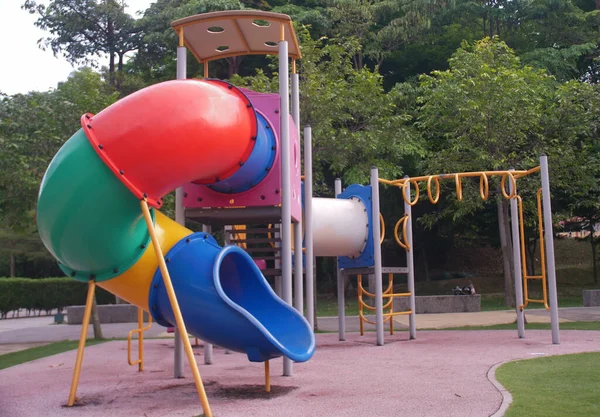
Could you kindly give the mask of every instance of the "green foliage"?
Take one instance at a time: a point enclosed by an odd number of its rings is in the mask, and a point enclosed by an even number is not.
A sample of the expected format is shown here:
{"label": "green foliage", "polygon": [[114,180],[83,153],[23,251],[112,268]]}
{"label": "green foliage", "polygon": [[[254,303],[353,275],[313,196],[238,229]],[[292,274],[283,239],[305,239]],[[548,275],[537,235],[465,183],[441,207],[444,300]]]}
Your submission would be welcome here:
{"label": "green foliage", "polygon": [[[382,176],[401,176],[405,159],[423,155],[423,146],[413,128],[411,116],[398,108],[396,102],[401,99],[399,90],[385,92],[380,75],[366,68],[357,71],[353,65],[353,58],[359,47],[354,40],[328,39],[312,40],[306,31],[301,30],[303,58],[299,65],[300,83],[301,125],[311,125],[313,132],[313,154],[316,177],[322,182],[326,175],[343,176],[345,183],[359,182],[363,183],[367,180],[370,166],[378,165]],[[261,70],[254,77],[234,77],[232,82],[250,87],[258,91],[277,91],[278,78],[269,79]]]}
{"label": "green foliage", "polygon": [[38,92],[0,97],[0,146],[3,150],[0,154],[0,187],[3,191],[0,195],[0,226],[19,233],[31,232],[34,226],[33,219],[38,189],[44,173],[52,158],[67,139],[80,128],[80,116],[87,112],[96,113],[117,100],[117,94],[110,89],[98,74],[88,68],[71,74],[67,81],[60,83],[56,90],[42,93]]}
{"label": "green foliage", "polygon": [[[69,278],[49,278],[41,279],[19,278],[0,278],[0,314],[5,317],[8,312],[21,309],[44,311],[50,311],[54,309],[63,310],[66,306],[77,305],[84,305],[86,301],[87,285]],[[96,297],[98,304],[111,304],[116,301],[113,295],[99,288],[96,292]]]}

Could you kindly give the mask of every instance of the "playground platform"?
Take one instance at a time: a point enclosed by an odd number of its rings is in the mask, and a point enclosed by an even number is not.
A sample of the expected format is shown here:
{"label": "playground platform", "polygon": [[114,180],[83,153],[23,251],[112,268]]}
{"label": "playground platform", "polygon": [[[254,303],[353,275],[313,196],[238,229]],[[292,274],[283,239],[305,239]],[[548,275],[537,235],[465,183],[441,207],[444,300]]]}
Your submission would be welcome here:
{"label": "playground platform", "polygon": [[[551,345],[550,331],[528,330],[525,339],[518,340],[514,331],[420,331],[417,340],[408,341],[408,332],[402,332],[386,337],[386,346],[374,347],[374,332],[361,337],[355,333],[349,334],[345,342],[339,342],[336,334],[317,334],[318,348],[312,360],[294,366],[294,377],[283,377],[281,359],[272,361],[272,393],[263,392],[264,373],[262,363],[249,363],[244,355],[215,349],[213,365],[199,365],[214,415],[219,417],[276,416],[302,417],[327,415],[332,417],[361,416],[394,416],[398,415],[463,417],[492,415],[501,407],[503,396],[487,377],[491,367],[502,362],[522,358],[600,350],[600,331],[561,331],[561,345]],[[148,340],[146,344],[146,365],[144,373],[126,365],[126,341],[115,341],[90,347],[86,350],[78,395],[78,407],[65,408],[75,359],[74,350],[0,371],[0,415],[15,417],[30,417],[163,416],[199,416],[202,412],[189,368],[184,379],[172,379],[172,362],[173,344],[171,340]],[[198,363],[202,363],[202,348],[195,348]]]}

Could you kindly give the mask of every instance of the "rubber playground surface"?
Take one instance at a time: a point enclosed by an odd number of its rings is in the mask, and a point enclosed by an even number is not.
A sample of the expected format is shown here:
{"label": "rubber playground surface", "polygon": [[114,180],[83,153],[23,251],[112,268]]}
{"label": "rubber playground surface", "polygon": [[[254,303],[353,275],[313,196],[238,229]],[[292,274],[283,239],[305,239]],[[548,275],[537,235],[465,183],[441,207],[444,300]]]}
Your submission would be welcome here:
{"label": "rubber playground surface", "polygon": [[[460,417],[493,415],[500,408],[503,396],[488,378],[489,369],[499,363],[520,358],[600,350],[600,331],[561,331],[561,345],[552,345],[550,330],[527,330],[525,339],[517,339],[515,331],[502,331],[418,331],[416,340],[408,341],[408,332],[398,332],[393,336],[386,335],[386,344],[380,347],[374,346],[375,334],[371,332],[362,337],[355,333],[348,334],[345,342],[339,342],[337,334],[317,334],[317,351],[310,361],[294,365],[294,377],[283,377],[281,359],[271,361],[272,393],[264,393],[263,363],[250,363],[242,353],[226,354],[222,349],[215,349],[213,365],[203,365],[202,348],[194,348],[213,414],[218,417],[249,416],[257,417],[268,416],[310,417],[319,416],[453,416]],[[125,341],[115,341],[86,348],[76,407],[65,408],[75,359],[75,351],[59,354],[0,371],[0,415],[8,417],[66,416],[81,417],[104,416],[183,416],[190,417],[203,414],[189,369],[183,379],[172,379],[173,341],[168,339],[154,339],[145,342],[146,367],[143,373],[127,365]]]}

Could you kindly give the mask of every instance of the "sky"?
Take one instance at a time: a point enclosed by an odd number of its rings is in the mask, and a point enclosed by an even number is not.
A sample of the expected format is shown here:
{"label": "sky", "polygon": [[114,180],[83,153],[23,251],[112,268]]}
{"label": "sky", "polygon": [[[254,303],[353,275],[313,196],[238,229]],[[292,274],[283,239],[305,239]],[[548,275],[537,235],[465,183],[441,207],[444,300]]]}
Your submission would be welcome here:
{"label": "sky", "polygon": [[[46,91],[57,86],[58,82],[66,80],[71,71],[75,69],[63,57],[55,57],[51,50],[43,51],[38,47],[37,40],[48,35],[33,24],[38,18],[21,9],[24,0],[0,0],[0,92],[8,94],[26,93],[30,91]],[[137,11],[146,9],[153,1],[149,0],[126,0],[127,6],[127,12],[135,16]],[[50,2],[42,0],[42,4]]]}

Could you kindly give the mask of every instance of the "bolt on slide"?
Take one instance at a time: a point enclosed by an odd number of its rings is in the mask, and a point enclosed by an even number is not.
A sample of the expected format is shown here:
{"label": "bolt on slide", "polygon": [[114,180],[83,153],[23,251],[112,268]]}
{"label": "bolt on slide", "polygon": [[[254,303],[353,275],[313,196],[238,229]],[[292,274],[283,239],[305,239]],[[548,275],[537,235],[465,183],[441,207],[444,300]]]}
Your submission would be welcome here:
{"label": "bolt on slide", "polygon": [[270,139],[262,126],[266,121],[258,117],[248,98],[238,89],[224,82],[207,80],[175,80],[148,87],[124,98],[95,115],[83,115],[81,129],[66,142],[53,159],[42,181],[38,199],[37,220],[40,236],[65,273],[79,281],[94,280],[99,286],[149,312],[155,321],[164,326],[175,326],[175,319],[164,285],[153,245],[140,208],[140,200],[145,199],[151,207],[153,222],[188,332],[205,341],[234,351],[246,353],[250,361],[262,361],[281,356],[300,362],[310,360],[315,350],[314,335],[304,317],[276,295],[250,256],[243,249],[233,246],[221,248],[213,237],[204,233],[194,233],[159,212],[165,195],[186,183],[216,184],[233,176],[250,161],[243,177],[249,184],[236,184],[244,189],[251,188],[259,176],[264,176],[264,166],[254,161]]}

